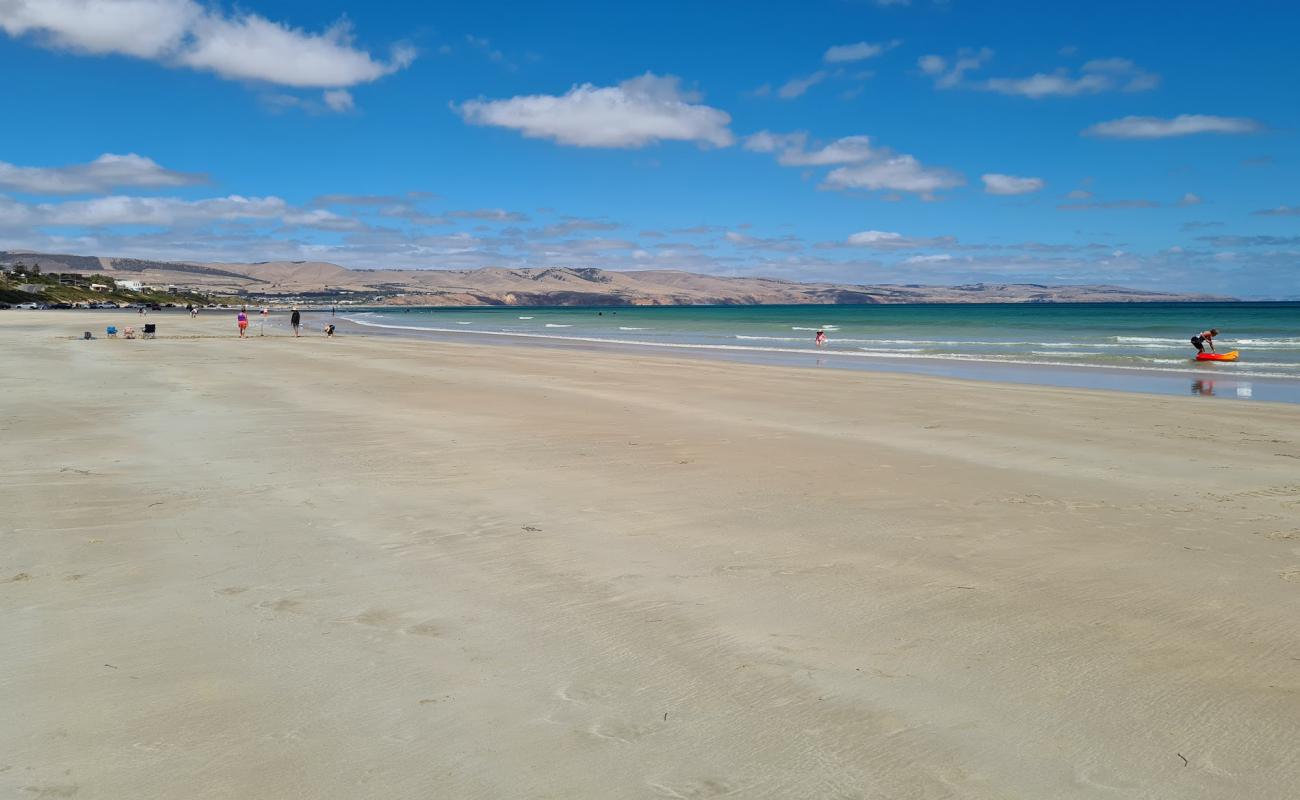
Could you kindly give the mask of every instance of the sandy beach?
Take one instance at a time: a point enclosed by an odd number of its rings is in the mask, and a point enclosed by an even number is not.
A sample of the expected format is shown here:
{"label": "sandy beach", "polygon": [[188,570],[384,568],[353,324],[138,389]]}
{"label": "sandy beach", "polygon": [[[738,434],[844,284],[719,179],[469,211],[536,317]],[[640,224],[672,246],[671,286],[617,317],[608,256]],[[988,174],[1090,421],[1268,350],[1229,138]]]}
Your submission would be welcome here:
{"label": "sandy beach", "polygon": [[0,795],[19,798],[1170,798],[1294,798],[1300,771],[1300,413],[1295,406],[966,382],[923,377],[356,336],[324,339],[313,316],[306,336],[234,337],[233,314],[157,315],[161,339],[79,341],[80,331],[140,322],[125,313],[0,311],[0,642]]}

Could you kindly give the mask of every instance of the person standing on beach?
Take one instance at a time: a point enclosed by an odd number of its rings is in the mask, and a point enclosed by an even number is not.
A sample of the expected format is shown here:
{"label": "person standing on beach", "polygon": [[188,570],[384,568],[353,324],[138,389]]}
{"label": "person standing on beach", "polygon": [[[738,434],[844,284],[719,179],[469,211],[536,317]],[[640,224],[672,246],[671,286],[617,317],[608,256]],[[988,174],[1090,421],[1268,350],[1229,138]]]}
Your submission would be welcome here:
{"label": "person standing on beach", "polygon": [[301,320],[301,316],[299,310],[295,307],[294,307],[291,314],[291,325],[293,329],[295,338],[300,336]]}
{"label": "person standing on beach", "polygon": [[240,338],[246,338],[246,330],[249,323],[246,311],[242,310],[238,312],[237,318],[237,322]]}
{"label": "person standing on beach", "polygon": [[1209,344],[1210,352],[1215,352],[1213,338],[1219,334],[1218,329],[1211,329],[1200,333],[1191,337],[1191,343],[1200,354],[1204,352],[1204,344]]}

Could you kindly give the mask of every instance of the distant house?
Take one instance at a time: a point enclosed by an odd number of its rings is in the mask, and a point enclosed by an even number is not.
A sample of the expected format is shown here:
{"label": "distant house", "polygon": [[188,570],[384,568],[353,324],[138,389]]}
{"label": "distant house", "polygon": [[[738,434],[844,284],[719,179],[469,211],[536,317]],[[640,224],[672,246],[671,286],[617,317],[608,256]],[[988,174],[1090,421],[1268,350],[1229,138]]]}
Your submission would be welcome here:
{"label": "distant house", "polygon": [[110,288],[108,285],[97,283],[91,283],[89,287],[91,291],[98,292],[106,292],[110,290]]}
{"label": "distant house", "polygon": [[144,286],[141,281],[129,280],[119,280],[115,283],[119,288],[137,292],[143,290]]}
{"label": "distant house", "polygon": [[69,286],[85,285],[85,276],[77,273],[63,273],[58,276],[59,284]]}

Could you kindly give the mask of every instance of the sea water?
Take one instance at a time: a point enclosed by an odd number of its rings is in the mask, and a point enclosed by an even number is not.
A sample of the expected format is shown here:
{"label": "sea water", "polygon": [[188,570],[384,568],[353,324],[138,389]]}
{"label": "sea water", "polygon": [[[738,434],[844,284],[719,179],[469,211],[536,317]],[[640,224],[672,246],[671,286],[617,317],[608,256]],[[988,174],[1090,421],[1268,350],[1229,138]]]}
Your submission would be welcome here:
{"label": "sea water", "polygon": [[[716,306],[581,308],[373,308],[348,312],[344,318],[372,329],[455,339],[688,353],[769,363],[874,369],[1052,385],[1300,402],[1300,303],[993,304]],[[1218,351],[1240,350],[1239,362],[1195,362],[1190,336],[1212,327],[1222,331],[1215,344]],[[818,329],[827,335],[824,347],[813,342]]]}

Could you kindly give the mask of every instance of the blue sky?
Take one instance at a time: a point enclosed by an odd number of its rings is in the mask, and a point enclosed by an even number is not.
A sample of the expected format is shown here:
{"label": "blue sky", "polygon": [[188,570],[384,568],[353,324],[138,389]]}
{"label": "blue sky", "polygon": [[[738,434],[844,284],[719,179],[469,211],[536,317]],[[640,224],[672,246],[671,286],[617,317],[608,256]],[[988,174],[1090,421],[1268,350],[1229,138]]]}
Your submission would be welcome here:
{"label": "blue sky", "polygon": [[0,0],[0,95],[8,112],[0,142],[0,248],[210,261],[327,260],[355,267],[593,266],[614,269],[666,268],[811,280],[946,284],[979,281],[1096,282],[1263,297],[1300,297],[1300,59],[1293,44],[1300,12],[1293,3],[1162,3],[815,0],[797,3],[387,3],[154,0]]}

